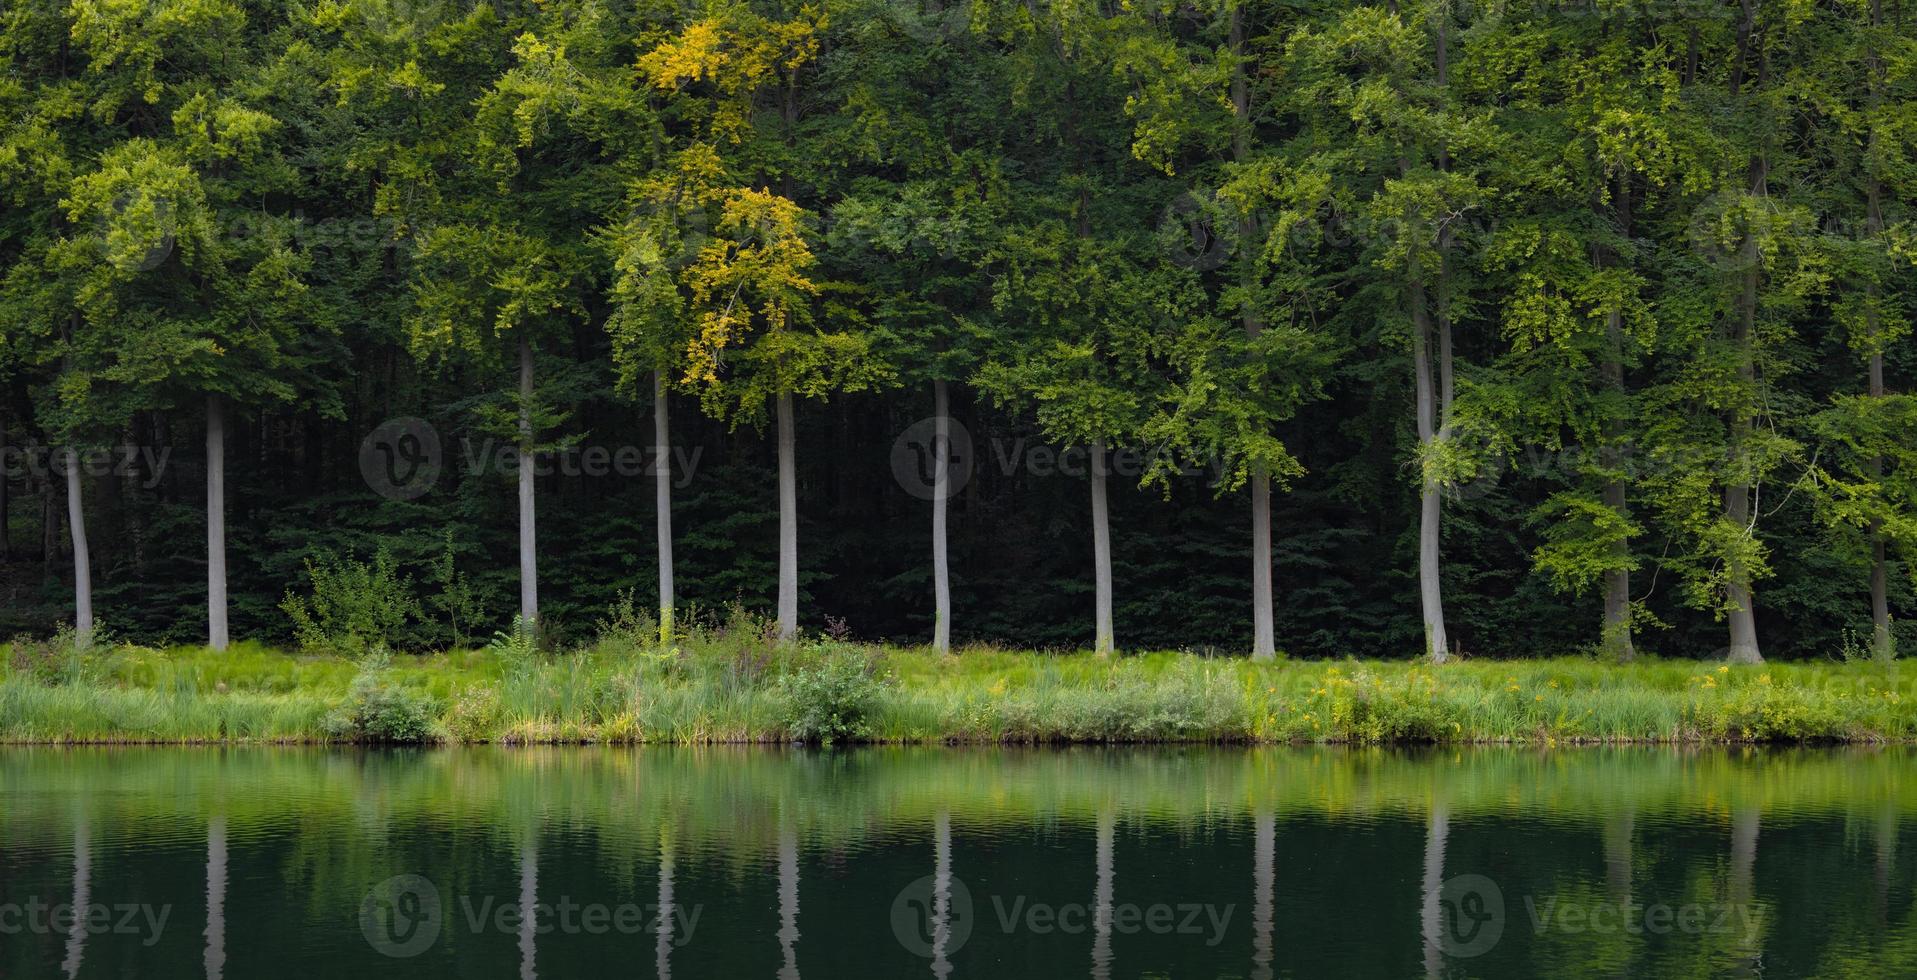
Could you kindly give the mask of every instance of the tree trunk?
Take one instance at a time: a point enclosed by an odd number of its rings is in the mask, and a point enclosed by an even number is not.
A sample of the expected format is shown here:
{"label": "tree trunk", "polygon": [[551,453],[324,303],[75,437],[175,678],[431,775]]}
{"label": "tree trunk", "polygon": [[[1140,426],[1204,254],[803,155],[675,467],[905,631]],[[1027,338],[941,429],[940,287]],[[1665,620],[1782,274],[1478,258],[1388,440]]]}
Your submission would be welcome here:
{"label": "tree trunk", "polygon": [[76,641],[83,647],[90,645],[94,629],[94,616],[92,602],[92,584],[86,526],[84,516],[79,453],[70,445],[66,450],[66,479],[68,503],[68,520],[72,543],[74,573]]}
{"label": "tree trunk", "polygon": [[1094,548],[1095,580],[1095,652],[1100,656],[1109,656],[1114,650],[1112,611],[1112,584],[1106,482],[1105,444],[1102,439],[1093,442],[1089,461]]}
{"label": "tree trunk", "polygon": [[[1755,332],[1761,269],[1761,258],[1755,229],[1745,229],[1741,253],[1743,265],[1736,314],[1731,330],[1731,340],[1737,350],[1739,376],[1749,398],[1755,386]],[[1755,627],[1750,571],[1743,561],[1733,560],[1727,563],[1727,589],[1729,638],[1728,659],[1735,663],[1762,663]],[[1725,515],[1745,536],[1753,533],[1751,511],[1752,480],[1747,472],[1746,443],[1754,423],[1751,410],[1735,406],[1730,423],[1730,463],[1733,473],[1723,492]],[[1729,81],[1733,96],[1743,95],[1743,83],[1756,51],[1756,0],[1742,0],[1743,19],[1737,29],[1737,53]],[[1760,198],[1766,195],[1767,161],[1760,151],[1750,161],[1750,194]]]}
{"label": "tree trunk", "polygon": [[1250,494],[1252,509],[1252,582],[1254,631],[1252,656],[1255,661],[1269,661],[1275,658],[1274,598],[1271,539],[1270,479],[1263,464],[1256,464],[1250,476]]}
{"label": "tree trunk", "polygon": [[949,403],[946,381],[934,380],[935,431],[933,448],[934,480],[932,538],[935,608],[934,649],[941,654],[950,652],[951,598],[950,594],[947,529],[947,511],[950,488],[949,461],[951,454]]}
{"label": "tree trunk", "polygon": [[1114,877],[1115,815],[1109,810],[1104,810],[1097,815],[1095,854],[1096,873],[1093,912],[1094,938],[1091,975],[1096,980],[1109,980],[1112,974],[1112,932],[1114,909]]}
{"label": "tree trunk", "polygon": [[[1614,568],[1604,574],[1604,601],[1601,646],[1611,658],[1621,662],[1634,661],[1635,654],[1630,593],[1630,571],[1626,568]],[[1606,481],[1602,494],[1603,504],[1621,516],[1628,516],[1627,490],[1621,478]],[[1612,544],[1613,560],[1628,560],[1630,544],[1626,541],[1619,541]]]}
{"label": "tree trunk", "polygon": [[[1872,520],[1867,528],[1872,552],[1870,584],[1873,628],[1873,653],[1877,659],[1887,661],[1895,657],[1888,605],[1886,552],[1880,521]],[[1867,329],[1872,347],[1868,368],[1868,394],[1874,401],[1885,397],[1881,323],[1877,307],[1877,283],[1872,280],[1866,305]],[[1882,235],[1884,225],[1881,206],[1882,184],[1873,172],[1866,180],[1866,232],[1875,240]],[[1873,44],[1868,56],[1871,107],[1878,107],[1882,70],[1882,63]],[[1875,30],[1881,26],[1882,14],[1880,0],[1872,0],[1870,7],[1871,26]],[[1883,457],[1872,458],[1869,471],[1874,483],[1882,477]],[[1869,141],[1873,150],[1877,149],[1877,130],[1873,128]]]}
{"label": "tree trunk", "polygon": [[[1270,477],[1265,465],[1255,463],[1249,478],[1252,513],[1252,549],[1253,659],[1263,661],[1275,658],[1271,538]],[[1241,165],[1250,161],[1250,90],[1245,70],[1246,54],[1242,6],[1233,6],[1229,12],[1228,42],[1234,59],[1230,93],[1235,117],[1233,160]],[[1241,319],[1247,338],[1254,340],[1262,333],[1262,321],[1252,297],[1255,284],[1257,251],[1250,246],[1256,227],[1250,216],[1239,223],[1242,262],[1241,283],[1248,291]]]}
{"label": "tree trunk", "polygon": [[207,980],[220,980],[223,976],[226,953],[225,937],[226,925],[224,910],[226,894],[228,856],[226,818],[222,815],[216,815],[209,821],[206,865],[207,895],[207,924],[205,930],[204,968]]}
{"label": "tree trunk", "polygon": [[[1872,520],[1868,528],[1872,557],[1870,585],[1873,631],[1873,654],[1877,660],[1887,661],[1895,657],[1895,649],[1890,627],[1887,588],[1888,579],[1885,541],[1882,534],[1880,522]],[[1869,366],[1869,394],[1874,400],[1885,396],[1883,356],[1880,351],[1872,354]],[[1870,474],[1874,481],[1881,478],[1883,461],[1880,455],[1871,461]],[[1876,320],[1874,309],[1870,319]]]}
{"label": "tree trunk", "polygon": [[779,499],[779,572],[777,606],[778,637],[782,640],[794,640],[798,631],[798,542],[793,401],[790,392],[781,392],[777,399],[777,444]]}
{"label": "tree trunk", "polygon": [[228,645],[228,612],[225,532],[225,492],[224,488],[225,444],[224,405],[219,395],[207,396],[206,452],[207,456],[206,484],[208,588],[208,646],[215,651],[224,651]]}
{"label": "tree trunk", "polygon": [[7,418],[4,410],[0,410],[0,562],[10,561],[10,478],[6,471],[7,449]]}
{"label": "tree trunk", "polygon": [[1430,347],[1430,321],[1425,290],[1421,282],[1414,280],[1407,291],[1413,322],[1413,355],[1416,378],[1416,424],[1421,453],[1421,487],[1419,533],[1419,583],[1426,644],[1426,655],[1432,663],[1444,663],[1449,657],[1445,627],[1440,576],[1441,562],[1440,542],[1441,506],[1440,488],[1437,480],[1422,470],[1422,457],[1431,452],[1439,438],[1436,426],[1438,407],[1433,383]]}
{"label": "tree trunk", "polygon": [[527,626],[535,625],[538,615],[538,601],[535,493],[535,464],[532,449],[534,440],[532,410],[534,387],[534,358],[529,340],[522,336],[519,345],[519,443],[517,449],[521,618]]}
{"label": "tree trunk", "polygon": [[782,948],[783,964],[777,975],[779,980],[799,980],[800,975],[796,960],[796,944],[800,937],[797,921],[799,910],[799,873],[796,831],[789,827],[779,830],[777,841],[778,853],[778,895],[781,926],[777,934]]}
{"label": "tree trunk", "polygon": [[[1623,566],[1630,559],[1630,543],[1625,539],[1612,544],[1612,560],[1620,566],[1605,573],[1603,618],[1600,645],[1610,657],[1621,662],[1632,661],[1635,655],[1630,595],[1630,570]],[[1606,356],[1601,366],[1602,381],[1613,394],[1621,397],[1624,393],[1623,364],[1625,344],[1621,310],[1614,308],[1608,312],[1606,319]],[[1613,474],[1607,478],[1602,490],[1602,502],[1622,519],[1629,520],[1627,487],[1623,477]],[[1621,234],[1629,236],[1631,221],[1629,187],[1625,176],[1619,175],[1613,209]],[[1618,458],[1619,432],[1607,419],[1605,464],[1613,470],[1623,461]]]}
{"label": "tree trunk", "polygon": [[664,369],[654,371],[655,488],[656,542],[658,557],[660,642],[663,649],[669,647],[673,641],[675,594],[673,576],[672,487],[669,411]]}
{"label": "tree trunk", "polygon": [[[1728,660],[1733,663],[1748,664],[1762,663],[1763,659],[1759,648],[1754,619],[1753,600],[1748,571],[1741,562],[1734,560],[1729,563],[1729,579],[1727,583],[1727,597],[1731,607],[1727,614],[1730,637]],[[1734,485],[1725,488],[1724,497],[1727,518],[1741,528],[1748,529],[1750,524],[1750,487]]]}
{"label": "tree trunk", "polygon": [[1441,905],[1445,851],[1448,838],[1448,810],[1443,804],[1434,801],[1429,812],[1421,888],[1423,900],[1420,919],[1422,939],[1424,972],[1427,979],[1443,976],[1444,955],[1443,948],[1444,913]]}
{"label": "tree trunk", "polygon": [[[1730,641],[1727,658],[1734,663],[1762,663],[1754,621],[1754,608],[1749,569],[1743,561],[1734,558],[1728,562],[1727,598]],[[1752,424],[1748,411],[1735,407],[1731,428],[1731,462],[1735,474],[1722,493],[1726,518],[1747,536],[1752,533],[1751,497],[1752,487],[1743,471],[1745,446]],[[1759,260],[1755,236],[1747,233],[1745,260],[1750,266],[1745,270],[1740,302],[1740,319],[1732,338],[1741,351],[1739,374],[1747,385],[1754,384],[1753,337]]]}

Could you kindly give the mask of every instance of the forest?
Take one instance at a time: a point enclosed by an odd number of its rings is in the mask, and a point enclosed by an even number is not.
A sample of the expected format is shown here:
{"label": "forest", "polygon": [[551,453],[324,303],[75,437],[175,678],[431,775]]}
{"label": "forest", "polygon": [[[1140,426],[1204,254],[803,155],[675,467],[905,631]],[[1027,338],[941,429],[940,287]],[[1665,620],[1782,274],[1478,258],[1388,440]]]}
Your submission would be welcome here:
{"label": "forest", "polygon": [[1412,659],[1641,654],[1723,660],[1889,658],[1911,641],[1917,490],[1917,353],[1909,330],[1917,284],[1917,31],[1898,0],[682,0],[7,0],[0,31],[0,635],[95,634],[153,645],[295,644],[358,628],[403,651],[448,650],[515,628],[563,645],[635,599],[665,630],[751,611],[777,631],[904,644]]}

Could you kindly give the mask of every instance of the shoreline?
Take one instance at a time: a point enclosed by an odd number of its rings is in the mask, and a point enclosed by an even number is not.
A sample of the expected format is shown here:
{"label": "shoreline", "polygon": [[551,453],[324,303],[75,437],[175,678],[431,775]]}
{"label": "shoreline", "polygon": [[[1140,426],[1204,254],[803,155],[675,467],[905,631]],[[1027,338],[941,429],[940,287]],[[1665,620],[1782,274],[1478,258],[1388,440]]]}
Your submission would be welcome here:
{"label": "shoreline", "polygon": [[47,657],[26,665],[11,645],[0,682],[0,745],[320,745],[365,744],[622,745],[778,745],[796,742],[887,745],[1315,745],[1696,746],[1770,744],[1917,745],[1917,674],[1894,662],[1726,664],[1668,659],[1609,664],[1586,657],[1428,663],[1372,660],[1255,662],[1182,653],[1147,653],[1114,657],[977,649],[942,656],[930,650],[827,642],[769,644],[757,638],[700,635],[667,649],[615,640],[555,655],[495,648],[423,655],[290,653],[244,643],[225,653],[185,647],[166,650],[129,646]]}

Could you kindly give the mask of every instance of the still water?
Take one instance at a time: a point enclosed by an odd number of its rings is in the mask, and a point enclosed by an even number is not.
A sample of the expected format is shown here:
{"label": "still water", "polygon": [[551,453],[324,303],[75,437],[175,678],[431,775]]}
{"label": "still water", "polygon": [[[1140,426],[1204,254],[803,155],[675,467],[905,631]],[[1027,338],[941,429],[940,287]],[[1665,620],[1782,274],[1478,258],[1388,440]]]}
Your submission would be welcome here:
{"label": "still water", "polygon": [[410,751],[29,748],[0,750],[0,977],[893,977],[1750,976],[1917,975],[1917,754],[1899,750],[1100,750],[462,749]]}

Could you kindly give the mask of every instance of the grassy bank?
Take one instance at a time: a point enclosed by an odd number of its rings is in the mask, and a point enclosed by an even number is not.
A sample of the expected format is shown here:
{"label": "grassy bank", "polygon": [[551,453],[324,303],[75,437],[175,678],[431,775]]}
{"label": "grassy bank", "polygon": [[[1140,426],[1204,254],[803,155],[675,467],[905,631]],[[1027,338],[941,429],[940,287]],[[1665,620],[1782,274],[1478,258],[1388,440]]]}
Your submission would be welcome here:
{"label": "grassy bank", "polygon": [[1115,658],[976,649],[945,657],[924,650],[819,642],[780,645],[722,630],[693,632],[666,653],[629,635],[557,655],[516,643],[430,656],[292,654],[242,644],[221,654],[194,648],[107,647],[84,653],[57,642],[7,644],[0,684],[0,741],[16,743],[121,742],[303,742],[688,743],[808,740],[891,742],[1486,742],[1535,744],[1782,741],[1917,742],[1917,674],[1895,664],[1829,662],[1736,667],[1683,660],[1611,665],[1580,658],[1460,662],[1438,667],[1384,661],[1246,661],[1161,652]]}

